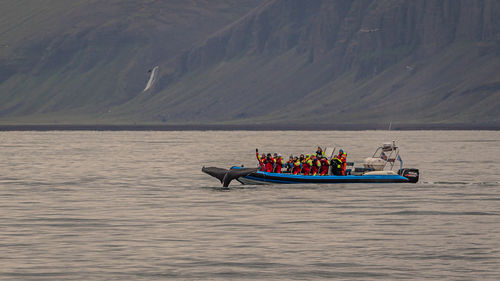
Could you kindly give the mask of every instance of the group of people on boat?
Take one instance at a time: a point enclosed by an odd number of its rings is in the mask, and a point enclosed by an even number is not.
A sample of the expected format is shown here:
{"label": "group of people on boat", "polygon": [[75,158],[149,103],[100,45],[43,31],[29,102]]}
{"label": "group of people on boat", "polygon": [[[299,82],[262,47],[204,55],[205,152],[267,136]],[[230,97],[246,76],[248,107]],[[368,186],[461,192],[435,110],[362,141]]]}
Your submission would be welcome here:
{"label": "group of people on boat", "polygon": [[318,148],[316,152],[310,155],[309,154],[297,156],[290,155],[289,160],[285,163],[282,154],[275,153],[260,154],[257,148],[256,151],[256,156],[259,162],[260,171],[271,173],[280,173],[284,172],[296,175],[310,175],[317,176],[315,175],[323,176],[328,175],[330,169],[333,175],[346,175],[347,158],[347,154],[340,148],[338,155],[329,160],[325,154],[322,148],[318,146]]}

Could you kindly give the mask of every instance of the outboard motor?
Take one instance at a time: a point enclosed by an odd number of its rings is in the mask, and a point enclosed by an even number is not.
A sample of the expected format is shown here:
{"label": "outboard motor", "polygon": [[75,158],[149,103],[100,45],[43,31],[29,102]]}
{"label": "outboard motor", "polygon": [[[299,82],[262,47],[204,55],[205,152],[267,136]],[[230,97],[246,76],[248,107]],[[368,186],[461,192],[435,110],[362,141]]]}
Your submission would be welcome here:
{"label": "outboard motor", "polygon": [[410,183],[417,183],[419,179],[419,170],[414,168],[403,168],[398,171],[398,174],[408,179]]}

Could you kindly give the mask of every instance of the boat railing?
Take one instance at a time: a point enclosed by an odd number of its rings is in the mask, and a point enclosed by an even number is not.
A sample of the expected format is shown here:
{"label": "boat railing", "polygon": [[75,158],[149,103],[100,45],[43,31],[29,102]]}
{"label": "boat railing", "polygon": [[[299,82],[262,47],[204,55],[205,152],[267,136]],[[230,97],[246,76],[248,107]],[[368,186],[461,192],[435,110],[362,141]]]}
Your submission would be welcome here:
{"label": "boat railing", "polygon": [[393,170],[396,161],[399,157],[399,147],[396,146],[395,141],[391,142],[393,143],[385,143],[381,146],[377,148],[372,157],[373,158],[379,158],[384,160],[385,162],[383,167],[382,170]]}

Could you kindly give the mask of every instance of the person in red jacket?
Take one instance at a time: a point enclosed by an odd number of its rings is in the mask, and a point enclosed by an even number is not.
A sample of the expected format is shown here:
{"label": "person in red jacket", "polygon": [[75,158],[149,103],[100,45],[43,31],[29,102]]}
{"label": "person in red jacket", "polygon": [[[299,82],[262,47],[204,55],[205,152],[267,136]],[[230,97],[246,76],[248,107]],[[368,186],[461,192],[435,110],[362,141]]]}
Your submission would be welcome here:
{"label": "person in red jacket", "polygon": [[266,158],[265,161],[265,171],[269,173],[273,172],[274,166],[274,160],[271,155],[272,154],[268,153]]}
{"label": "person in red jacket", "polygon": [[341,161],[341,173],[344,177],[345,176],[347,164],[346,162],[347,154],[341,149],[340,148],[339,153],[336,158]]}
{"label": "person in red jacket", "polygon": [[328,171],[330,164],[327,158],[323,156],[320,160],[321,165],[319,173],[322,176],[324,176],[328,174]]}
{"label": "person in red jacket", "polygon": [[282,158],[281,154],[278,154],[276,158],[274,160],[274,173],[281,173],[282,168],[283,164],[283,156]]}
{"label": "person in red jacket", "polygon": [[317,159],[316,155],[313,155],[311,161],[312,164],[311,169],[311,174],[314,176],[316,176],[318,173],[321,166],[320,161]]}
{"label": "person in red jacket", "polygon": [[302,171],[303,175],[309,175],[310,171],[311,171],[312,161],[309,156],[310,155],[306,155],[306,156],[302,162]]}
{"label": "person in red jacket", "polygon": [[[292,172],[294,175],[298,175],[301,171],[302,167],[301,169],[301,161],[298,157],[294,157],[293,163],[293,167]],[[300,156],[303,157],[303,156],[304,155]]]}
{"label": "person in red jacket", "polygon": [[258,149],[256,147],[256,156],[258,160],[260,168],[260,171],[265,171],[265,161],[266,159],[265,154],[259,155]]}

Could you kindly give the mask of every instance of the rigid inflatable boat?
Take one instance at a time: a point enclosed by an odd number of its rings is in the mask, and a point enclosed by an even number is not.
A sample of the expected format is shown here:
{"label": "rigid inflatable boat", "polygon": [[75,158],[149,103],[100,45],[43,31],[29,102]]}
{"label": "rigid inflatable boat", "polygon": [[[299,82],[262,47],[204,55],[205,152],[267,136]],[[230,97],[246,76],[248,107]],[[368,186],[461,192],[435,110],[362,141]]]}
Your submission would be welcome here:
{"label": "rigid inflatable boat", "polygon": [[[238,166],[233,166],[229,170],[215,167],[203,167],[202,171],[220,180],[224,187],[227,187],[232,180],[235,179],[242,184],[248,184],[252,185],[261,184],[292,184],[296,183],[307,184],[320,184],[325,183],[329,184],[338,183],[404,183],[408,182],[415,183],[419,181],[419,170],[414,168],[403,168],[403,162],[399,154],[399,150],[394,141],[391,143],[387,143],[377,148],[373,156],[365,159],[363,163],[363,167],[354,167],[354,162],[347,162],[346,175],[335,175],[332,168],[329,174],[324,176],[314,175],[296,175],[288,173],[272,173],[259,171],[259,168],[246,168]],[[396,161],[400,161],[400,168],[396,173],[394,170]],[[335,151],[334,148],[329,158],[331,159]]]}

